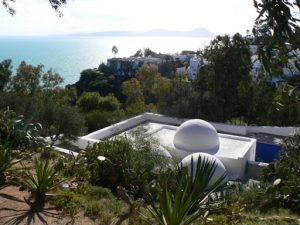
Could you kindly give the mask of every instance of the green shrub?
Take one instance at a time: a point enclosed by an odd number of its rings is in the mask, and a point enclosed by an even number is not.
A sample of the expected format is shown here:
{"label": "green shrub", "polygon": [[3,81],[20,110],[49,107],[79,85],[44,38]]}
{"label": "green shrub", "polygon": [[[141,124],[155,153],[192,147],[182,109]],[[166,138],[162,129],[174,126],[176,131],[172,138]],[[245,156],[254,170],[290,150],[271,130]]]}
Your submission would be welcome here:
{"label": "green shrub", "polygon": [[1,145],[0,146],[0,185],[2,185],[5,183],[6,179],[5,173],[15,164],[21,161],[21,159],[17,160],[18,159],[14,159],[13,154],[13,150],[10,150],[5,147]]}
{"label": "green shrub", "polygon": [[53,160],[58,158],[60,154],[52,148],[48,147],[45,147],[44,149],[43,147],[40,153],[40,159],[43,160]]}
{"label": "green shrub", "polygon": [[74,202],[70,202],[65,205],[67,206],[65,206],[63,211],[68,215],[70,215],[71,218],[74,218],[77,213],[79,212],[79,208],[77,204]]}
{"label": "green shrub", "polygon": [[[146,188],[150,182],[154,180],[158,177],[159,172],[158,170],[168,165],[164,157],[154,154],[151,151],[150,145],[146,144],[137,146],[140,148],[135,149],[130,141],[125,138],[120,138],[116,139],[102,141],[94,145],[87,148],[83,156],[86,157],[88,170],[90,171],[92,184],[110,188],[110,189],[114,190],[120,185],[124,187],[137,197],[141,197],[144,193]],[[101,161],[98,160],[98,156],[103,156],[105,160]]]}
{"label": "green shrub", "polygon": [[117,111],[120,109],[121,105],[119,101],[113,94],[109,94],[108,96],[102,97],[99,103],[98,108],[99,109],[106,111],[112,111],[110,112]]}
{"label": "green shrub", "polygon": [[118,117],[115,112],[106,111],[102,110],[91,110],[93,111],[86,112],[85,115],[86,122],[89,132],[91,132],[108,126],[115,122]]}
{"label": "green shrub", "polygon": [[286,208],[293,210],[300,213],[300,135],[299,133],[292,137],[289,138],[283,143],[279,159],[269,166],[264,172],[264,180],[271,183],[267,193],[272,201],[271,205],[279,207]]}
{"label": "green shrub", "polygon": [[86,203],[84,207],[85,207],[85,215],[89,216],[90,217],[95,217],[99,215],[99,212],[103,211],[103,209],[105,206],[98,201],[92,200]]}
{"label": "green shrub", "polygon": [[51,204],[55,205],[58,208],[62,210],[66,207],[67,204],[74,200],[76,193],[71,191],[62,191],[64,192],[60,192],[57,196],[55,196],[50,200]]}
{"label": "green shrub", "polygon": [[96,186],[92,186],[88,185],[87,187],[86,185],[86,189],[84,194],[94,199],[108,198],[112,198],[114,197],[112,193],[109,189],[101,187]]}
{"label": "green shrub", "polygon": [[78,107],[82,110],[85,111],[89,111],[97,109],[102,97],[101,96],[98,92],[84,92],[79,98],[77,102]]}

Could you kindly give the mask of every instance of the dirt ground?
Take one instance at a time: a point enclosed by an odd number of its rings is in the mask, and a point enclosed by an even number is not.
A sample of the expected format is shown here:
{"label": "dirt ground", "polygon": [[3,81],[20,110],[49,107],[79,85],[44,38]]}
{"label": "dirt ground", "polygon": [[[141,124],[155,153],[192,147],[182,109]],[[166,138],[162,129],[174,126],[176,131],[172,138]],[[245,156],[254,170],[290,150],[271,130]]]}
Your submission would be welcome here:
{"label": "dirt ground", "polygon": [[63,215],[52,206],[47,203],[43,209],[38,209],[33,210],[29,204],[25,200],[31,195],[26,191],[19,191],[19,188],[14,186],[4,186],[0,188],[0,225],[53,225],[65,225],[69,224],[80,225],[89,225],[100,224],[90,219],[79,213],[75,218],[75,220],[73,220],[69,217]]}

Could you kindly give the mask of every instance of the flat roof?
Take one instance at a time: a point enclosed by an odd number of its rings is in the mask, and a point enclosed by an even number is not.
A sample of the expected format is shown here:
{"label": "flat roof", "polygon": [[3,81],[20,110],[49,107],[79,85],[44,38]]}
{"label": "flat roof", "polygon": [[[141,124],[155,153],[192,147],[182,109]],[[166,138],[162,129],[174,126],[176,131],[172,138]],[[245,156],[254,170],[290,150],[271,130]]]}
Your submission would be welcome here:
{"label": "flat roof", "polygon": [[[171,155],[175,148],[173,141],[176,130],[179,126],[170,125],[162,123],[147,121],[118,134],[113,137],[118,137],[125,136],[128,138],[133,139],[138,132],[142,132],[146,138],[157,140],[162,147],[169,151]],[[218,153],[215,155],[218,156],[228,158],[241,158],[248,152],[249,148],[252,144],[253,139],[249,138],[218,133],[219,136],[220,146]]]}

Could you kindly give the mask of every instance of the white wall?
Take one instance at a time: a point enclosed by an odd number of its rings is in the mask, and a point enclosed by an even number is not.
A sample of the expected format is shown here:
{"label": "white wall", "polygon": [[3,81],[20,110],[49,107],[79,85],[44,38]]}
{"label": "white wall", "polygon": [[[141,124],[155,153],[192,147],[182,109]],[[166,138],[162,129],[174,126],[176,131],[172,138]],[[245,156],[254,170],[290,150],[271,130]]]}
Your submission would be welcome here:
{"label": "white wall", "polygon": [[[128,129],[142,123],[146,121],[152,121],[160,123],[165,123],[179,126],[182,123],[188,119],[181,119],[183,118],[170,117],[158,114],[150,113],[145,113],[135,117],[125,120],[119,123],[113,125],[94,132],[87,135],[79,138],[77,143],[80,149],[86,148],[88,144],[93,144],[98,142],[102,139],[107,137],[112,136],[120,132]],[[245,136],[252,133],[263,133],[273,135],[284,136],[288,136],[293,135],[296,131],[300,131],[300,127],[283,127],[261,126],[247,126],[235,125],[220,123],[211,122],[218,132],[223,133],[221,132]]]}

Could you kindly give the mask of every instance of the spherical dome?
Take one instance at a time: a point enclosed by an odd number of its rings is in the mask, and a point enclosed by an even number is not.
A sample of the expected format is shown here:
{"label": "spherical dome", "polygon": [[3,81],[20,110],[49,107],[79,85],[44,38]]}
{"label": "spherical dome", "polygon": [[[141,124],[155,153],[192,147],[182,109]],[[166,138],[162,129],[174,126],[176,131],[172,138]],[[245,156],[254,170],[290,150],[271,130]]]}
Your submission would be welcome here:
{"label": "spherical dome", "polygon": [[198,160],[199,156],[201,158],[199,159],[203,162],[204,159],[211,163],[213,163],[214,162],[216,166],[216,169],[208,185],[208,187],[215,183],[219,178],[225,174],[226,174],[226,169],[222,162],[216,157],[216,156],[205,153],[195,153],[190,155],[189,155],[182,160],[181,163],[183,167],[188,167],[189,171],[190,174],[191,172],[191,164],[193,161],[193,172],[194,176],[193,179],[195,177]]}
{"label": "spherical dome", "polygon": [[189,120],[180,125],[175,134],[173,141],[173,143],[176,149],[182,152],[186,152],[190,154],[197,152],[202,152],[212,154],[216,154],[219,149],[219,139],[218,134],[215,128],[209,123],[203,120],[197,119],[192,119],[194,120]]}

